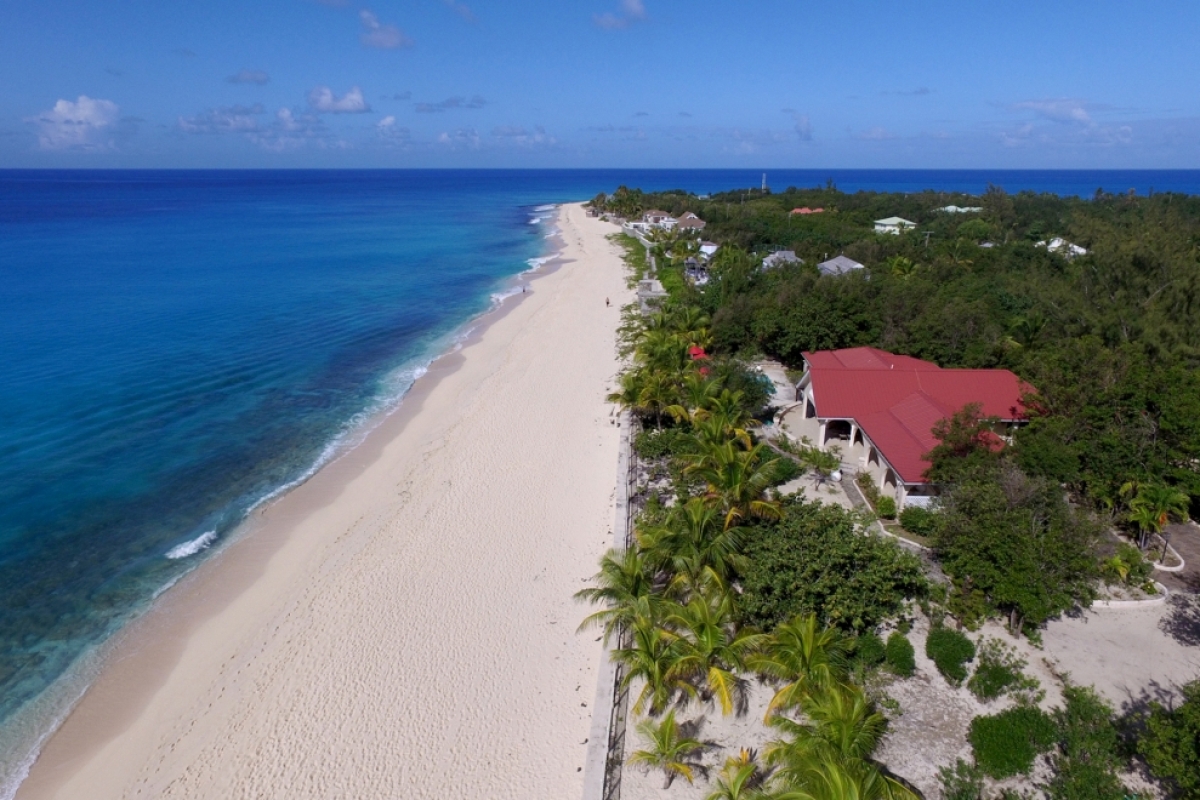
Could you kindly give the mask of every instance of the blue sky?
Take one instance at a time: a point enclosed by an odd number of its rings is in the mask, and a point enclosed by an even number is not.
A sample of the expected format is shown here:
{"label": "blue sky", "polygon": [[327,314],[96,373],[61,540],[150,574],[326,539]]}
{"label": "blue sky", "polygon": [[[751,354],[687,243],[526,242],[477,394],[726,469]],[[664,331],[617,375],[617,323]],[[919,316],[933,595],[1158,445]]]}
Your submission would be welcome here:
{"label": "blue sky", "polygon": [[205,0],[5,0],[0,35],[0,167],[625,167],[1200,168],[1200,50],[1192,41],[1200,27],[1200,2],[1028,1],[895,2],[779,0],[574,0],[570,3],[533,0]]}

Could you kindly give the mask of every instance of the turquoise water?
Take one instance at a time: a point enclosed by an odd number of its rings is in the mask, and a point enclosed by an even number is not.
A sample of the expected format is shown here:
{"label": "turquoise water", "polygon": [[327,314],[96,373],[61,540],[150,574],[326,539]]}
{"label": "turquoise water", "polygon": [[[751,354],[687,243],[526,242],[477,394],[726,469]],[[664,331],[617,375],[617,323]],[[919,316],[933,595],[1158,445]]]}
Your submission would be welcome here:
{"label": "turquoise water", "polygon": [[[684,188],[704,192],[758,184],[762,171],[631,171],[91,172],[0,172],[0,352],[4,356],[0,411],[0,797],[5,796],[29,742],[50,725],[65,700],[49,702],[45,714],[15,733],[3,724],[46,691],[88,652],[230,535],[250,507],[306,476],[340,447],[351,443],[365,418],[398,402],[421,369],[552,243],[545,204],[584,199],[623,183],[648,189]],[[1085,196],[1099,188],[1198,192],[1200,173],[1021,173],[1017,172],[767,171],[772,186],[813,186],[832,178],[844,190],[913,191],[926,188],[980,192],[989,183]]]}

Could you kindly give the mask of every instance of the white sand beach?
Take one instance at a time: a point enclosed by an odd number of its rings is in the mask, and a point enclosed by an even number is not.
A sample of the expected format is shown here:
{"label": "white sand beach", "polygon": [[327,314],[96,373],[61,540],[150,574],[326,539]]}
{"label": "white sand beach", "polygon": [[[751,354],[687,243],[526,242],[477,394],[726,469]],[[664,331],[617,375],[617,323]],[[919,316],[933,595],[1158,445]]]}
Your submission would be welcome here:
{"label": "white sand beach", "polygon": [[397,411],[360,446],[257,516],[249,533],[172,590],[116,644],[113,660],[42,753],[17,798],[113,798],[572,798],[580,795],[601,647],[595,635],[574,632],[586,609],[571,601],[611,541],[619,432],[605,398],[618,368],[614,342],[620,306],[630,298],[618,249],[604,238],[617,228],[564,206],[560,221],[564,251],[561,266],[531,280],[531,292],[494,317],[460,352],[439,360]]}

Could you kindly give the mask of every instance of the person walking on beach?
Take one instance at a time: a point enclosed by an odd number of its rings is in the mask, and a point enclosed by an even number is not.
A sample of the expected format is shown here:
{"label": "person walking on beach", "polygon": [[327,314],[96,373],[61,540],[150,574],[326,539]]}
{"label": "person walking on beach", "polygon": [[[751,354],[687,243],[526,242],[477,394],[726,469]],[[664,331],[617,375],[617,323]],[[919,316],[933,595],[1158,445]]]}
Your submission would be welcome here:
{"label": "person walking on beach", "polygon": [[610,307],[610,302],[609,298],[606,297],[606,307]]}

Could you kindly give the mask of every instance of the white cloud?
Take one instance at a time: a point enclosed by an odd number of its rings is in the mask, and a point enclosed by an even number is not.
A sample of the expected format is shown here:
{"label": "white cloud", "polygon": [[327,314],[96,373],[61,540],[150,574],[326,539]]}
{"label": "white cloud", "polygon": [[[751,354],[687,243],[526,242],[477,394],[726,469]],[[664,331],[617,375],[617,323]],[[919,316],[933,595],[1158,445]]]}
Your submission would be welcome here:
{"label": "white cloud", "polygon": [[110,100],[90,98],[81,94],[75,102],[63,99],[58,100],[53,108],[25,121],[37,125],[39,146],[42,150],[70,150],[93,151],[110,149],[114,146],[111,140],[105,140],[105,135],[119,119],[119,107]]}
{"label": "white cloud", "polygon": [[474,23],[476,19],[471,9],[466,4],[458,2],[455,0],[442,0],[445,5],[456,13],[465,20]]}
{"label": "white cloud", "polygon": [[376,130],[380,139],[388,145],[397,146],[406,145],[412,136],[409,128],[398,125],[395,116],[388,115],[375,124]]}
{"label": "white cloud", "polygon": [[498,126],[491,131],[494,138],[508,141],[521,146],[532,147],[537,146],[548,147],[556,144],[557,140],[546,132],[544,128],[536,125],[531,132],[520,126]]}
{"label": "white cloud", "polygon": [[273,152],[294,151],[311,145],[324,149],[344,149],[348,146],[346,142],[334,138],[316,113],[297,113],[284,106],[276,112],[275,119],[271,125],[248,133],[248,138],[263,148]]}
{"label": "white cloud", "polygon": [[436,103],[416,103],[415,110],[419,113],[437,113],[457,109],[479,109],[484,107],[487,101],[481,95],[474,95],[470,99],[460,96],[455,96]]}
{"label": "white cloud", "polygon": [[620,12],[616,13],[608,12],[592,16],[594,23],[603,29],[616,30],[627,28],[634,22],[646,19],[646,12],[643,0],[622,0]]}
{"label": "white cloud", "polygon": [[227,82],[234,84],[249,84],[264,85],[270,81],[269,75],[264,71],[243,69],[238,72],[228,77]]}
{"label": "white cloud", "polygon": [[1038,116],[1051,121],[1065,123],[1087,124],[1092,121],[1087,109],[1088,104],[1081,100],[1066,98],[1054,99],[1034,100],[1017,103],[1012,106],[1012,110],[1027,110],[1032,111]]}
{"label": "white cloud", "polygon": [[203,134],[228,133],[244,133],[258,130],[259,126],[257,116],[265,111],[260,103],[249,107],[237,105],[231,107],[210,109],[196,116],[178,118],[178,127],[185,132]]}
{"label": "white cloud", "polygon": [[371,110],[364,97],[360,88],[356,86],[341,97],[336,97],[330,87],[318,86],[311,90],[308,95],[308,102],[311,108],[320,113],[363,113]]}
{"label": "white cloud", "polygon": [[874,126],[861,134],[858,138],[869,141],[883,141],[898,138],[892,133],[880,126]]}
{"label": "white cloud", "polygon": [[792,117],[794,122],[793,129],[801,141],[810,142],[813,140],[812,126],[809,117],[794,110],[793,108],[783,109],[784,113],[788,114]]}
{"label": "white cloud", "polygon": [[393,25],[381,23],[376,15],[368,9],[362,9],[359,16],[363,26],[363,32],[360,37],[362,42],[365,46],[381,49],[399,49],[413,46],[414,42],[397,27]]}
{"label": "white cloud", "polygon": [[894,95],[899,96],[926,96],[932,94],[932,90],[927,87],[922,86],[912,90],[889,90],[879,92],[879,95],[884,96]]}
{"label": "white cloud", "polygon": [[471,149],[479,149],[481,142],[481,138],[478,132],[472,128],[460,129],[453,132],[443,132],[439,135],[437,140],[439,144],[450,146],[456,149],[464,147]]}

